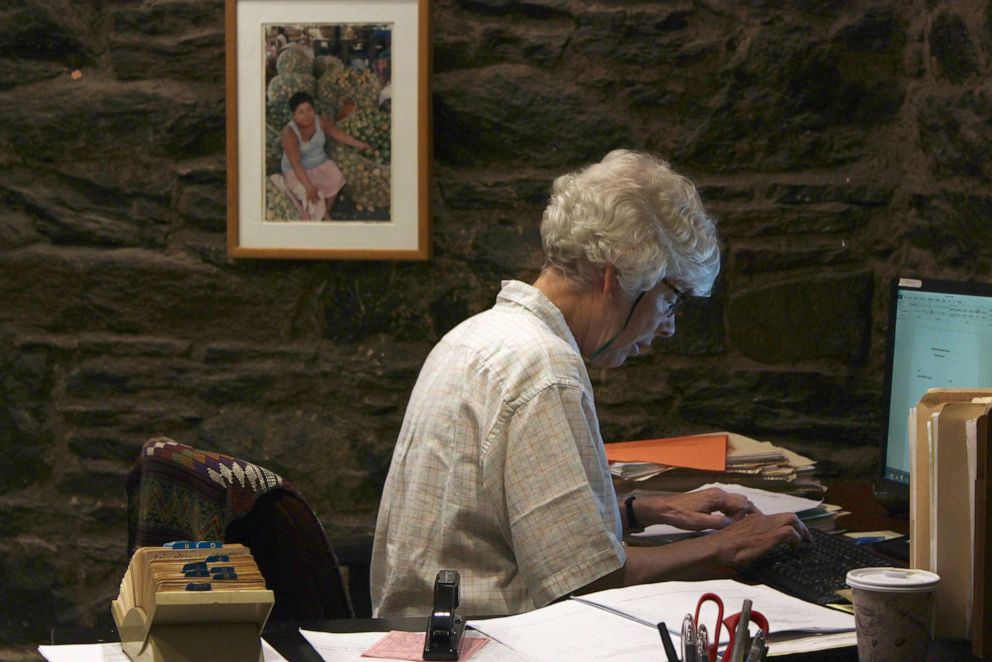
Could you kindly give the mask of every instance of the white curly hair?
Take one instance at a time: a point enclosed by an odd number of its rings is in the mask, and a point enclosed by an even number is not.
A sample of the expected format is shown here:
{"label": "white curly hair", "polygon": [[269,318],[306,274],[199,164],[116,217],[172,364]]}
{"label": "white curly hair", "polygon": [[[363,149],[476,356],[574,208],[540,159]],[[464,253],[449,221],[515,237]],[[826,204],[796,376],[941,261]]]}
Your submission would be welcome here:
{"label": "white curly hair", "polygon": [[575,286],[582,289],[596,282],[607,264],[612,264],[617,271],[620,286],[630,296],[654,288],[663,277],[676,282],[695,296],[708,296],[721,266],[715,220],[705,210],[692,182],[672,170],[667,162],[649,154],[627,150],[616,150],[609,153],[598,163],[558,177],[552,186],[551,199],[543,214],[541,233],[545,259],[544,268],[555,267]]}

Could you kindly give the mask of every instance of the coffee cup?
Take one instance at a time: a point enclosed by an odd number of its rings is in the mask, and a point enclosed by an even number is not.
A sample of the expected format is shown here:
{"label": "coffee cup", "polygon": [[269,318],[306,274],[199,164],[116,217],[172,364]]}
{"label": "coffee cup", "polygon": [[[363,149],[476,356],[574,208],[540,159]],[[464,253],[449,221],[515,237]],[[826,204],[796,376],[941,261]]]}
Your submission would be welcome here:
{"label": "coffee cup", "polygon": [[846,582],[852,589],[859,662],[893,662],[925,659],[928,642],[932,636],[934,591],[941,578],[934,573],[923,570],[879,567],[856,569],[847,573]]}

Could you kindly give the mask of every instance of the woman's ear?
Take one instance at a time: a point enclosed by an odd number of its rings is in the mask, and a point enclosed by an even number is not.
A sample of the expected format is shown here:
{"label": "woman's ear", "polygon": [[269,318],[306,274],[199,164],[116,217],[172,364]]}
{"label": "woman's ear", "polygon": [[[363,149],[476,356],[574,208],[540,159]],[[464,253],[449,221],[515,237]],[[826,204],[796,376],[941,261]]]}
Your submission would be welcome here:
{"label": "woman's ear", "polygon": [[607,300],[612,299],[620,290],[619,282],[616,268],[611,264],[607,263],[602,272],[603,281],[601,285],[602,293]]}

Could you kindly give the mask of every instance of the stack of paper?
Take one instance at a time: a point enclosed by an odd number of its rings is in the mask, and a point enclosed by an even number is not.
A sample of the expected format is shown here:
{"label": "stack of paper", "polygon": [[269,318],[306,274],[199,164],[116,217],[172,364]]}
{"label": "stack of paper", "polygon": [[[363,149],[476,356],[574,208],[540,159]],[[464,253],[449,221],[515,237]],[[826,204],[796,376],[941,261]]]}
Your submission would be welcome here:
{"label": "stack of paper", "polygon": [[[531,659],[544,661],[623,660],[627,662],[656,662],[664,657],[657,628],[663,622],[678,647],[683,617],[694,612],[697,601],[702,594],[710,592],[720,595],[731,614],[738,611],[745,598],[752,600],[754,610],[761,612],[768,619],[770,628],[769,651],[771,655],[814,651],[855,645],[854,618],[850,615],[822,607],[788,596],[766,586],[750,586],[730,580],[702,582],[665,582],[609,590],[578,597],[537,610],[513,616],[469,622],[472,627]],[[721,649],[728,643],[728,632],[721,632]]]}
{"label": "stack of paper", "polygon": [[[733,483],[813,497],[822,496],[824,488],[812,475],[815,468],[815,461],[783,448],[731,432],[718,432],[696,435],[606,444],[606,453],[614,477],[621,481],[629,481],[647,489],[681,492],[691,490],[710,482]],[[629,483],[624,491],[628,491],[635,486]]]}

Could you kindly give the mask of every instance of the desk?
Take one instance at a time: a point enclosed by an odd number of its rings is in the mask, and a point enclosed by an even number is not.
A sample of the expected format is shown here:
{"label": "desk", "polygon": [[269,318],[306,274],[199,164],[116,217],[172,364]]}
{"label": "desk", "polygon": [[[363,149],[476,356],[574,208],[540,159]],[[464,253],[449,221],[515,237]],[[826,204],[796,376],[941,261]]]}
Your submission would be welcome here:
{"label": "desk", "polygon": [[[423,631],[426,627],[427,617],[403,617],[378,619],[344,619],[321,621],[285,621],[268,623],[263,632],[264,639],[291,662],[323,662],[322,659],[299,632],[300,628],[308,630],[343,633],[399,630],[408,631]],[[118,640],[116,631],[101,631],[83,628],[60,628],[52,631],[51,644],[68,644],[110,642]],[[857,662],[857,655],[854,648],[845,648],[836,650],[772,658],[784,662]],[[665,659],[659,642],[659,662]],[[942,661],[954,658],[934,658]]]}
{"label": "desk", "polygon": [[[364,618],[306,622],[286,621],[268,623],[263,633],[264,638],[285,657],[294,662],[321,662],[321,658],[299,633],[299,629],[334,632],[359,632],[396,630],[421,631],[426,627],[426,616],[417,618],[398,618],[374,619]],[[828,490],[826,500],[850,510],[851,514],[839,520],[839,525],[852,530],[891,530],[903,533],[908,533],[908,519],[890,517],[873,497],[870,481],[827,481]],[[118,640],[116,630],[102,631],[92,628],[59,628],[52,631],[51,644],[90,643]],[[947,662],[972,660],[967,645],[962,642],[938,642],[931,645],[927,662]],[[855,648],[845,648],[836,650],[778,658],[786,662],[845,662],[858,660]],[[663,659],[659,646],[659,660]]]}

